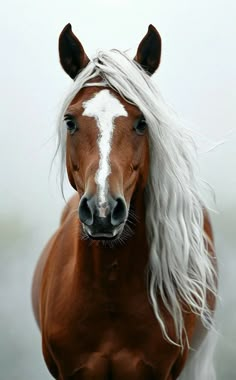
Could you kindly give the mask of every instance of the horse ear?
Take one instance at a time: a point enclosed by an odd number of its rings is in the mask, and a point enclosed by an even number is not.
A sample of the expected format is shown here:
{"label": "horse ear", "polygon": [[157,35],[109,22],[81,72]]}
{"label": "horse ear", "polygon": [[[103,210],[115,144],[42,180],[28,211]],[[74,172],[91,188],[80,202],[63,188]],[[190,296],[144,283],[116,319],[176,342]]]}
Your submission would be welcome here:
{"label": "horse ear", "polygon": [[75,35],[74,35],[72,31],[71,24],[67,24],[62,31],[59,37],[59,55],[61,64],[66,73],[74,80],[80,70],[84,68],[89,62],[89,60],[84,50],[82,45]]}
{"label": "horse ear", "polygon": [[148,31],[140,43],[138,47],[136,55],[134,59],[136,62],[140,64],[147,73],[152,74],[155,72],[159,65],[161,56],[161,38],[158,32],[154,26],[153,25],[149,25]]}

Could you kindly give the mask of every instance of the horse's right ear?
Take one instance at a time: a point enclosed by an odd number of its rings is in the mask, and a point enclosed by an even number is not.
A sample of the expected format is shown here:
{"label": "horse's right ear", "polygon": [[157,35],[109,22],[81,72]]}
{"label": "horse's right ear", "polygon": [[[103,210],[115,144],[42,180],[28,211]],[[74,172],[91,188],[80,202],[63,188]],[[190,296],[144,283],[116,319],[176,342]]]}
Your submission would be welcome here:
{"label": "horse's right ear", "polygon": [[59,37],[59,51],[60,61],[63,68],[68,75],[73,79],[78,75],[79,71],[85,67],[89,63],[89,59],[86,54],[81,43],[73,33],[72,31],[71,24],[67,24],[62,31]]}

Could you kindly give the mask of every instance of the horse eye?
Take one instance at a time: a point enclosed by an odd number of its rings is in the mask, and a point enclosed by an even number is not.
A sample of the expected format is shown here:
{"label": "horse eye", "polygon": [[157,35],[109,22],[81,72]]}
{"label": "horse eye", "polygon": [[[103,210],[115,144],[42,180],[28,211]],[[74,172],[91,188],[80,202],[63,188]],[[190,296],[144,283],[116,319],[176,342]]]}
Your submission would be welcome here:
{"label": "horse eye", "polygon": [[77,125],[74,119],[70,116],[66,115],[64,121],[65,125],[67,129],[70,134],[74,134],[78,129]]}
{"label": "horse eye", "polygon": [[146,121],[142,116],[142,118],[138,120],[134,128],[137,134],[140,135],[144,135],[145,131],[147,127],[147,125]]}

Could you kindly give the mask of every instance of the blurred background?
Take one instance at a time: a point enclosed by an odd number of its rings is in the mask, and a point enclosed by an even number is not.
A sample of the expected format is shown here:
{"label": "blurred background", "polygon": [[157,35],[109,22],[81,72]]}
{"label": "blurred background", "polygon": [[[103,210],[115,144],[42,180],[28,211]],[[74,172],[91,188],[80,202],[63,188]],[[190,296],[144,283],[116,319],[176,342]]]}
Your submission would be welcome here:
{"label": "blurred background", "polygon": [[[41,340],[31,310],[30,293],[32,274],[39,255],[44,245],[57,226],[64,201],[61,195],[57,178],[58,168],[55,164],[50,175],[50,167],[55,149],[55,132],[57,116],[62,102],[71,82],[59,65],[57,49],[58,36],[64,25],[71,21],[73,29],[84,45],[87,54],[91,56],[100,48],[135,49],[145,34],[150,23],[154,24],[160,32],[163,40],[162,64],[155,78],[165,98],[189,124],[200,143],[200,153],[199,157],[201,176],[214,188],[218,212],[212,214],[220,272],[220,291],[221,299],[218,304],[217,321],[219,336],[216,354],[216,364],[218,379],[231,380],[236,379],[236,305],[235,282],[236,260],[235,250],[236,240],[236,177],[236,58],[235,47],[236,25],[235,21],[236,5],[235,0],[147,0],[143,2],[124,0],[48,1],[10,0],[1,5],[0,26],[1,67],[0,74],[1,113],[0,168],[1,175],[0,222],[0,380],[28,379],[41,380],[51,379],[41,355]],[[68,185],[66,198],[71,192]]]}

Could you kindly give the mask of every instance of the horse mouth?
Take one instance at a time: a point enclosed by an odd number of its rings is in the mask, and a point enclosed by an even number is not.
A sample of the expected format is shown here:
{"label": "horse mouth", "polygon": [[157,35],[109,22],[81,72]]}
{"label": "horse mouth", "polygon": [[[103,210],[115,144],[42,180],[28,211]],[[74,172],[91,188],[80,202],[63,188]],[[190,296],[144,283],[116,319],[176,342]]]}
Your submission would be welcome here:
{"label": "horse mouth", "polygon": [[124,225],[124,223],[121,224],[114,229],[110,231],[94,231],[89,227],[83,224],[83,230],[87,237],[93,240],[106,240],[110,241],[118,239],[121,235],[123,231]]}
{"label": "horse mouth", "polygon": [[100,234],[92,235],[88,234],[89,238],[93,240],[110,240],[108,241],[115,240],[117,237],[117,235],[113,236],[109,234]]}

